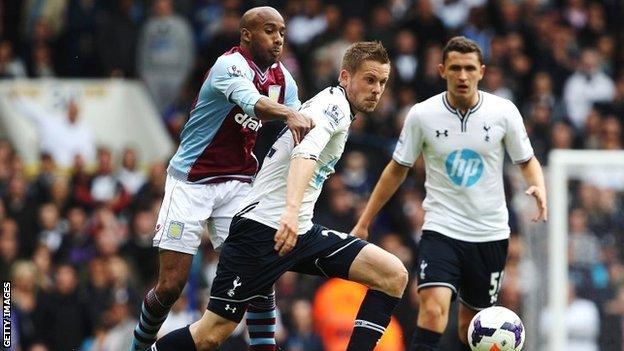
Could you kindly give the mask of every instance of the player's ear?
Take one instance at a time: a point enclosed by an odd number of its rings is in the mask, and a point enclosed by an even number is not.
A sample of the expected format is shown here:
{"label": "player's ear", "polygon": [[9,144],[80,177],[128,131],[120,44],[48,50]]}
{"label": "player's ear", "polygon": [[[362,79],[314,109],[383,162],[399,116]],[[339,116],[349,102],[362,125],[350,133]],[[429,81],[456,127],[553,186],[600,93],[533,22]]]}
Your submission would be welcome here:
{"label": "player's ear", "polygon": [[346,87],[349,83],[351,76],[350,78],[350,73],[346,70],[345,69],[341,69],[339,77],[339,81],[341,86]]}
{"label": "player's ear", "polygon": [[251,31],[250,31],[246,28],[241,28],[240,33],[241,41],[244,42],[249,43],[251,40]]}
{"label": "player's ear", "polygon": [[481,65],[480,68],[480,79],[482,79],[484,75],[486,70],[486,66],[485,65]]}
{"label": "player's ear", "polygon": [[444,64],[440,63],[439,65],[438,63],[437,69],[440,76],[444,79],[446,79],[445,67]]}

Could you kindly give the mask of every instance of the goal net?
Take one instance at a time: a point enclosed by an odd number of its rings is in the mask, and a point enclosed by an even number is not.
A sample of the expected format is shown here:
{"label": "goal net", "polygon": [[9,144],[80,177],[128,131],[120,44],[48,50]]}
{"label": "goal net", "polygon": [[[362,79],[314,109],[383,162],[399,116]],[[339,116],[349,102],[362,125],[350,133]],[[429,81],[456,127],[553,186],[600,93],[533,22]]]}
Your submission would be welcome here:
{"label": "goal net", "polygon": [[[524,249],[522,261],[519,284],[523,286],[522,314],[527,333],[526,350],[547,351],[558,351],[571,350],[571,344],[595,343],[600,351],[604,345],[617,341],[608,339],[619,333],[618,343],[622,344],[622,311],[617,315],[618,307],[624,311],[624,301],[617,304],[617,295],[622,294],[613,283],[613,269],[622,267],[622,245],[624,233],[624,212],[622,208],[624,200],[624,151],[554,150],[549,155],[546,178],[549,201],[549,221],[545,224],[520,222],[523,233]],[[517,207],[527,212],[518,217],[527,218],[535,212],[535,204],[524,203]],[[569,300],[578,302],[571,306]],[[610,314],[618,318],[609,319]]]}

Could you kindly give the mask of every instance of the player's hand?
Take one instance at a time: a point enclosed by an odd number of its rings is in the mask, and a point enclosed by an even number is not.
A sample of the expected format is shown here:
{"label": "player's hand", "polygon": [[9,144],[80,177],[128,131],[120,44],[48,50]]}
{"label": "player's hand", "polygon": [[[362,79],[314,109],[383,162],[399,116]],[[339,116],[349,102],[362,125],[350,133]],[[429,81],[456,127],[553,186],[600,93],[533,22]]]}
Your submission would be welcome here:
{"label": "player's hand", "polygon": [[296,111],[292,111],[292,113],[287,117],[286,122],[287,126],[292,134],[296,146],[304,137],[315,125],[314,121],[310,118],[301,113]]}
{"label": "player's hand", "polygon": [[280,256],[284,256],[292,250],[296,244],[298,237],[298,215],[285,212],[282,217],[280,221],[280,226],[276,233],[274,239],[275,243],[274,249],[278,252]]}
{"label": "player's hand", "polygon": [[366,241],[369,235],[368,230],[368,228],[357,225],[351,230],[351,233],[349,234],[359,238]]}
{"label": "player's hand", "polygon": [[530,186],[525,193],[535,198],[536,202],[539,212],[538,216],[532,218],[533,222],[537,222],[541,220],[545,222],[547,221],[547,213],[548,211],[547,206],[545,189],[535,186]]}

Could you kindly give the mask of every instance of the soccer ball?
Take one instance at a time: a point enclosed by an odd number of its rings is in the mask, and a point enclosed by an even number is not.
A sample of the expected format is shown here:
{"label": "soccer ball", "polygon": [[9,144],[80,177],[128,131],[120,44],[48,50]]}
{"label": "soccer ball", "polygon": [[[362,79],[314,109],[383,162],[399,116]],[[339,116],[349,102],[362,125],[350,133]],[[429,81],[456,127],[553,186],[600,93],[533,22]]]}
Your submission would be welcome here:
{"label": "soccer ball", "polygon": [[498,306],[494,306],[483,310],[476,314],[470,323],[468,331],[468,340],[470,348],[474,351],[518,351],[522,349],[525,338],[525,331],[524,326],[520,318],[512,311],[506,308]]}

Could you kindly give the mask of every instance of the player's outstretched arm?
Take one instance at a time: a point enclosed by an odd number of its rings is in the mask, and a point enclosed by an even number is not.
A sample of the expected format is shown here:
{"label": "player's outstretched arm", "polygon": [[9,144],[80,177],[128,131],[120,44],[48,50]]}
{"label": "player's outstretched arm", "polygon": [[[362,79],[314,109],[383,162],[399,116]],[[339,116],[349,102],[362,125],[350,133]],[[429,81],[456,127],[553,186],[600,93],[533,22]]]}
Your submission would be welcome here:
{"label": "player's outstretched arm", "polygon": [[284,105],[275,102],[268,98],[263,96],[255,103],[254,110],[257,116],[264,120],[280,119],[285,121],[288,127],[291,130],[294,140],[296,146],[303,138],[315,125],[312,119]]}
{"label": "player's outstretched arm", "polygon": [[287,179],[286,198],[286,206],[280,221],[280,226],[275,235],[275,250],[279,252],[280,256],[285,255],[293,249],[297,240],[300,208],[304,193],[313,175],[316,165],[315,159],[300,157],[296,157],[291,160]]}
{"label": "player's outstretched arm", "polygon": [[400,184],[404,181],[410,168],[400,164],[392,159],[385,168],[373,191],[371,196],[362,214],[355,227],[352,229],[351,234],[366,240],[368,236],[368,229],[373,219],[381,209],[394,194],[398,188]]}
{"label": "player's outstretched arm", "polygon": [[529,186],[525,193],[535,198],[539,212],[537,216],[532,219],[535,223],[540,220],[547,221],[547,197],[544,178],[542,168],[538,160],[534,156],[528,161],[520,164],[521,171],[525,180]]}

